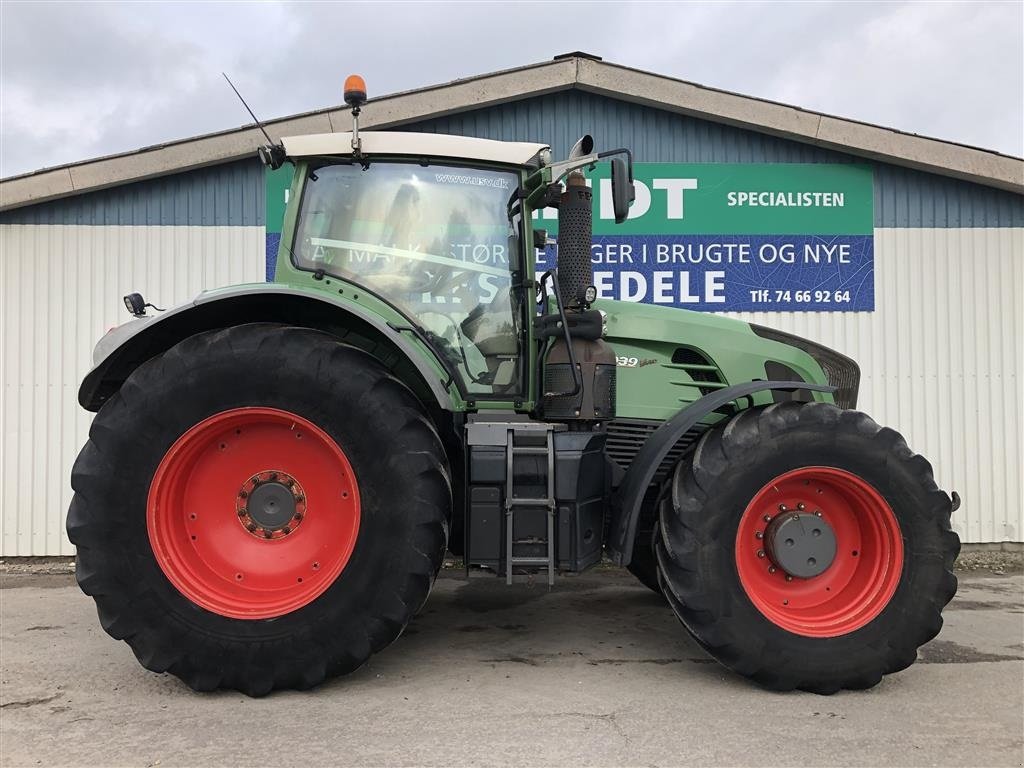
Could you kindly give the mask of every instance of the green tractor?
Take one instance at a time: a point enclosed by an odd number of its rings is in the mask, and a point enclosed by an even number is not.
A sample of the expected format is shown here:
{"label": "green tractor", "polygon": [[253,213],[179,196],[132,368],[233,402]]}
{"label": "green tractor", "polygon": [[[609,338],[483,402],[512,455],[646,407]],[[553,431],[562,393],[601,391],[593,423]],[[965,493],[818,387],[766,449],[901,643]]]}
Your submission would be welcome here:
{"label": "green tractor", "polygon": [[[937,488],[928,461],[912,452],[899,434],[855,410],[860,371],[852,360],[808,340],[721,316],[600,298],[592,282],[592,195],[581,171],[610,161],[609,214],[624,221],[634,193],[629,151],[596,152],[586,136],[559,162],[546,146],[428,134],[358,131],[365,89],[358,80],[346,84],[354,131],[292,138],[259,150],[265,165],[295,167],[273,282],[210,290],[185,305],[150,315],[138,293],[124,298],[135,319],[109,332],[99,343],[78,399],[97,416],[73,470],[67,532],[77,548],[77,578],[110,635],[127,642],[146,669],[174,674],[197,691],[229,687],[257,697],[279,688],[306,688],[356,669],[397,639],[426,599],[447,550],[462,558],[468,571],[513,581],[582,572],[609,557],[661,595],[700,645],[729,668],[771,689],[828,692],[871,686],[915,661],[917,648],[940,632],[942,610],[956,591],[952,565],[960,546],[949,520],[960,499]],[[536,275],[535,255],[549,240],[532,215],[543,208],[558,208],[558,267]]]}

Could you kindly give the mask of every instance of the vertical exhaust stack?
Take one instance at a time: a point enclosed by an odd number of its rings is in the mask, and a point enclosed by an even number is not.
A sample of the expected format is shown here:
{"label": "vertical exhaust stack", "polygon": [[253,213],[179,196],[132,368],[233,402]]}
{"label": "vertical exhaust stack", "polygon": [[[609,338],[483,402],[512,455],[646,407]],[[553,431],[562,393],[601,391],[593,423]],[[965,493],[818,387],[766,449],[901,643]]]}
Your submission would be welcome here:
{"label": "vertical exhaust stack", "polygon": [[[592,193],[580,171],[574,171],[567,176],[565,189],[559,200],[558,268],[557,281],[564,308],[569,340],[559,336],[551,346],[544,363],[542,409],[546,419],[568,422],[571,429],[588,430],[615,416],[616,368],[614,350],[603,339],[603,319],[598,311],[589,308],[594,299],[592,262]],[[588,135],[574,147],[569,156],[590,154],[594,145]]]}
{"label": "vertical exhaust stack", "polygon": [[593,284],[593,273],[591,260],[592,240],[592,191],[586,184],[582,173],[575,171],[567,176],[565,190],[560,198],[558,212],[558,285],[567,310],[578,310],[583,304],[583,293],[587,287]]}

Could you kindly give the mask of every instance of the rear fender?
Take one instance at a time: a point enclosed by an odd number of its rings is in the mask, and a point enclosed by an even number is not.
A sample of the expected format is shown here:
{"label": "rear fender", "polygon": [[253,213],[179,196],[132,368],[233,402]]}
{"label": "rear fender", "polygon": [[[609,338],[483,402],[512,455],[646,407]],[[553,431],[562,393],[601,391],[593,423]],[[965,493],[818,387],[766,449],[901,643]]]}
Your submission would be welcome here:
{"label": "rear fender", "polygon": [[766,390],[802,390],[831,393],[836,390],[832,386],[792,381],[751,381],[716,390],[694,402],[660,425],[646,440],[634,459],[613,496],[611,507],[611,523],[606,547],[614,563],[625,566],[631,562],[637,525],[643,499],[663,459],[683,435],[714,411],[738,399]]}
{"label": "rear fender", "polygon": [[397,330],[383,317],[358,303],[336,299],[323,292],[314,292],[270,284],[257,284],[235,287],[199,295],[195,300],[154,316],[140,318],[113,329],[96,346],[93,368],[84,379],[79,391],[79,402],[86,410],[97,411],[138,366],[187,338],[201,332],[256,322],[275,322],[323,330],[373,354],[412,389],[429,408],[435,405],[443,411],[460,410],[460,398],[441,364],[412,337]]}

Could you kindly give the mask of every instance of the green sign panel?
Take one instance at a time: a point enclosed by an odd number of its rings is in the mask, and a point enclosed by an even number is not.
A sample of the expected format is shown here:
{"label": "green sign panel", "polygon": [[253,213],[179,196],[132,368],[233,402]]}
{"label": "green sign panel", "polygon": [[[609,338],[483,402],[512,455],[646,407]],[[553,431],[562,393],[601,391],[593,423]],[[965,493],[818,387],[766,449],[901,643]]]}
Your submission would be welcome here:
{"label": "green sign panel", "polygon": [[[616,226],[612,213],[609,165],[603,164],[589,175],[594,193],[594,235],[763,234],[873,234],[873,180],[871,167],[855,165],[789,164],[690,164],[636,163],[634,169],[637,196],[626,222]],[[556,223],[556,211],[550,210],[540,218]]]}

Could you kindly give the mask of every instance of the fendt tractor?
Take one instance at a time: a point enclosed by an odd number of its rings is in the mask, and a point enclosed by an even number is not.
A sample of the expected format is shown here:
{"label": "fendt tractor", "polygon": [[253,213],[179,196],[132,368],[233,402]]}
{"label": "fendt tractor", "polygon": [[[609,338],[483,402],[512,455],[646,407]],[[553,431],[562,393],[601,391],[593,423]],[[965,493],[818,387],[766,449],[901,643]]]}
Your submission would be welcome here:
{"label": "fendt tractor", "polygon": [[[869,687],[915,661],[918,647],[940,632],[942,611],[957,589],[952,566],[960,546],[949,519],[960,499],[937,488],[929,462],[912,452],[899,434],[855,410],[860,374],[854,361],[812,341],[724,316],[597,297],[591,264],[593,207],[622,223],[634,196],[632,156],[626,148],[598,152],[585,136],[558,162],[546,145],[417,133],[358,131],[366,86],[356,76],[346,81],[345,100],[353,110],[353,131],[286,138],[258,150],[267,167],[294,166],[273,282],[209,290],[185,305],[152,314],[139,293],[124,297],[133,319],[102,337],[78,398],[96,416],[74,467],[67,531],[77,550],[77,578],[109,635],[127,642],[146,669],[174,674],[197,691],[229,687],[257,697],[279,688],[305,689],[358,668],[398,638],[425,601],[447,551],[463,560],[467,574],[550,590],[557,573],[579,573],[605,560],[624,566],[665,601],[700,645],[724,665],[770,689],[822,692]],[[557,208],[557,267],[536,275],[537,256],[552,240],[534,212]]]}

